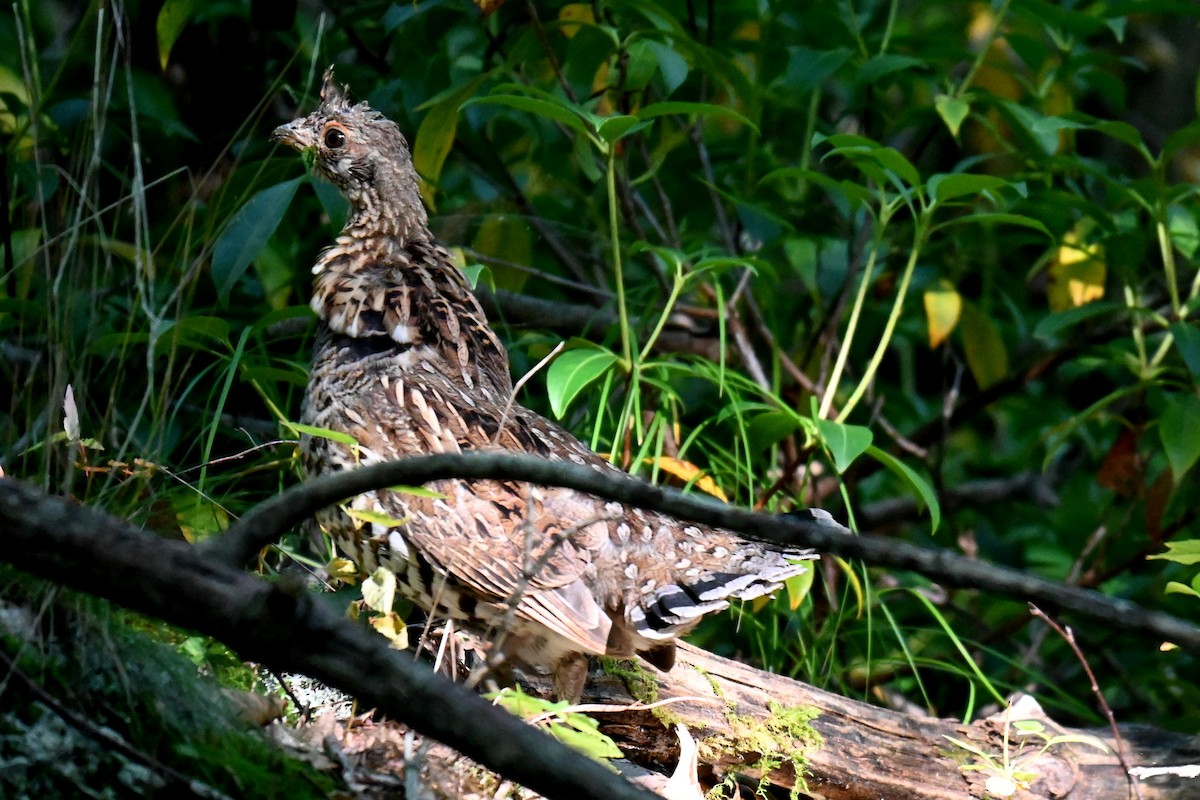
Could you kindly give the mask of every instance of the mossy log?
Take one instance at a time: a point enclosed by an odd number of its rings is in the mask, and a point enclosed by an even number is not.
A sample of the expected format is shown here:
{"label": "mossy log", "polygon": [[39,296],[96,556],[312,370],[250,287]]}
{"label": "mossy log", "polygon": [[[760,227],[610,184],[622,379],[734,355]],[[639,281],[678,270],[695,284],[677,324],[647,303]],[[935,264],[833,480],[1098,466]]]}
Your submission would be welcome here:
{"label": "mossy log", "polygon": [[[628,705],[654,699],[653,708],[600,714],[601,726],[633,761],[670,766],[678,754],[674,723],[684,724],[699,744],[700,769],[717,783],[732,772],[830,800],[951,800],[985,796],[985,783],[998,772],[963,767],[984,761],[946,737],[972,745],[1002,763],[1005,749],[1003,714],[966,725],[954,720],[918,717],[856,701],[684,645],[674,668],[667,674],[642,666],[659,681],[655,692],[642,679],[632,684],[627,668],[593,675],[583,702]],[[1017,701],[1007,720],[1030,719],[1042,723],[1048,736],[1091,736],[1104,742],[1109,752],[1072,741],[1052,746],[1040,756],[1025,751],[1025,767],[1034,777],[1012,797],[1027,800],[1035,798],[1121,800],[1136,796],[1110,731],[1067,729],[1051,721],[1029,697]],[[1143,799],[1200,797],[1200,779],[1188,777],[1187,765],[1197,764],[1200,738],[1170,733],[1146,726],[1120,726],[1123,751],[1134,773],[1146,768],[1157,771],[1138,782]],[[1017,756],[1017,738],[1010,728],[1009,757]]]}

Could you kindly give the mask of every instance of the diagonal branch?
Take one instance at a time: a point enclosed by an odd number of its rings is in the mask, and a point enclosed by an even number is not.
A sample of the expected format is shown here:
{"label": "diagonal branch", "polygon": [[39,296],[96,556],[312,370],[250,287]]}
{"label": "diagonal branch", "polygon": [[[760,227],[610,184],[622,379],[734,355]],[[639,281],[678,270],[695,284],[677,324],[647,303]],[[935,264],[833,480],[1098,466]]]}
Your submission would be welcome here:
{"label": "diagonal branch", "polygon": [[10,479],[0,479],[0,528],[6,536],[0,558],[25,571],[219,639],[245,657],[277,670],[302,672],[350,694],[547,797],[653,800],[657,795],[629,783],[604,766],[572,750],[388,646],[384,637],[346,621],[299,585],[284,581],[272,583],[213,561],[195,547],[138,530],[127,523]]}
{"label": "diagonal branch", "polygon": [[853,535],[824,511],[812,510],[781,516],[748,511],[655,486],[632,476],[524,455],[479,452],[422,456],[310,479],[256,506],[220,537],[199,548],[230,567],[240,567],[268,545],[321,508],[365,492],[397,485],[420,485],[444,479],[503,479],[570,488],[695,522],[732,529],[754,539],[814,548],[821,553],[859,559],[871,565],[914,571],[947,586],[978,589],[1069,612],[1102,622],[1106,631],[1115,626],[1170,641],[1195,652],[1200,652],[1200,628],[1168,614],[1145,609],[1131,601],[1109,597],[1096,591],[1065,585],[1000,565],[970,559],[948,550],[928,548],[875,535]]}

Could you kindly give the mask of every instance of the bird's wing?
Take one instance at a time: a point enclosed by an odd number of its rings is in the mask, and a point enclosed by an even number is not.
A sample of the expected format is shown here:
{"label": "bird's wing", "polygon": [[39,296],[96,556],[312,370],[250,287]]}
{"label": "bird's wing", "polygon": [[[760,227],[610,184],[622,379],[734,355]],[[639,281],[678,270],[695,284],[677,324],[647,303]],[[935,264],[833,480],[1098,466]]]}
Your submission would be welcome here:
{"label": "bird's wing", "polygon": [[[403,537],[437,569],[480,599],[497,604],[513,603],[517,615],[537,622],[593,653],[604,653],[611,622],[588,585],[593,549],[608,536],[608,520],[596,499],[565,490],[504,481],[445,480],[428,486],[439,495],[432,497],[394,492],[378,493],[387,515],[405,520]],[[453,381],[432,372],[426,381],[391,379],[386,390],[360,399],[362,416],[373,421],[355,431],[361,447],[375,457],[394,458],[417,452],[432,453],[491,448],[501,409],[467,394]],[[397,449],[397,443],[408,440],[408,446]]]}

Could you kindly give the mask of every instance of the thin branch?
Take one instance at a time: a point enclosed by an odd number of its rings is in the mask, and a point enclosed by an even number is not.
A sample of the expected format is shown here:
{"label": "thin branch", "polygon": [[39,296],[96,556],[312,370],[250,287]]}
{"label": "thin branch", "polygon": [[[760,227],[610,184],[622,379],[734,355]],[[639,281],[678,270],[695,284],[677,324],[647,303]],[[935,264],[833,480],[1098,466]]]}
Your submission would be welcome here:
{"label": "thin branch", "polygon": [[214,562],[202,549],[141,531],[123,521],[41,491],[14,479],[0,479],[0,526],[7,540],[0,557],[22,570],[223,641],[243,657],[279,671],[299,671],[354,696],[383,713],[550,798],[657,800],[657,796],[625,781],[608,768],[566,747],[464,688],[430,671],[368,628],[348,622],[297,583],[281,581],[273,583]]}
{"label": "thin branch", "polygon": [[1143,796],[1139,782],[1132,777],[1130,764],[1126,754],[1127,748],[1111,708],[1105,699],[1090,665],[1076,641],[1073,630],[1068,626],[1061,626],[1035,605],[1030,604],[1030,612],[1033,616],[1042,620],[1063,638],[1069,646],[1082,666],[1090,682],[1091,689],[1107,720],[1114,739],[1116,754],[1138,800],[1142,800]]}
{"label": "thin branch", "polygon": [[1200,653],[1200,628],[1163,612],[1147,610],[1132,601],[1109,597],[1092,590],[1068,586],[1000,565],[970,559],[948,550],[928,548],[875,535],[854,535],[818,508],[782,516],[757,513],[694,496],[686,496],[617,472],[600,472],[584,466],[507,453],[475,452],[424,456],[314,478],[256,506],[222,536],[208,541],[198,549],[230,567],[244,565],[261,549],[322,508],[358,494],[397,485],[420,485],[444,479],[502,479],[570,488],[691,521],[734,530],[752,539],[813,548],[824,554],[860,559],[871,565],[914,571],[947,586],[984,590],[1103,621],[1105,633],[1116,627],[1173,642]]}

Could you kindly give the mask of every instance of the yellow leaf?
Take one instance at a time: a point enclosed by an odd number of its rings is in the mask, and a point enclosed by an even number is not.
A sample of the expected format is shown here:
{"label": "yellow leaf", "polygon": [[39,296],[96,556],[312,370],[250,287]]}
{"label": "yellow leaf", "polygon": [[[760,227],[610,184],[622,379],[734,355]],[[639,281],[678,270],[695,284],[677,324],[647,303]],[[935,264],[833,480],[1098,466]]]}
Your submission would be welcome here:
{"label": "yellow leaf", "polygon": [[[595,19],[591,5],[587,3],[572,3],[564,6],[559,12],[559,19],[565,22],[584,22],[594,24]],[[563,24],[560,29],[564,35],[569,38],[574,36],[581,26],[577,25]]]}
{"label": "yellow leaf", "polygon": [[386,568],[380,566],[362,585],[362,592],[364,603],[370,608],[376,611],[387,613],[392,611],[397,587],[397,582],[395,574]]}
{"label": "yellow leaf", "polygon": [[344,583],[352,585],[357,582],[360,572],[358,568],[353,562],[346,558],[342,557],[338,557],[331,560],[326,566],[325,570],[329,578]]}
{"label": "yellow leaf", "polygon": [[701,490],[728,503],[728,497],[719,486],[697,466],[689,462],[666,456],[662,456],[654,459],[646,459],[646,463],[653,463],[661,470],[677,478],[686,484],[696,479],[694,485]]}
{"label": "yellow leaf", "polygon": [[1007,350],[994,323],[971,303],[964,303],[961,319],[961,330],[967,365],[980,388],[985,388],[1004,378],[1008,372]]}
{"label": "yellow leaf", "polygon": [[962,296],[948,283],[942,280],[936,288],[926,290],[923,297],[928,323],[928,331],[931,349],[936,348],[948,337],[958,323],[962,310]]}
{"label": "yellow leaf", "polygon": [[1097,244],[1086,245],[1080,244],[1078,235],[1073,230],[1065,235],[1056,258],[1049,267],[1047,294],[1049,305],[1052,311],[1067,310],[1103,298],[1106,272],[1103,247]]}
{"label": "yellow leaf", "polygon": [[368,621],[373,628],[388,639],[393,649],[403,650],[408,648],[408,636],[407,625],[395,612],[389,612],[381,616],[371,617]]}

